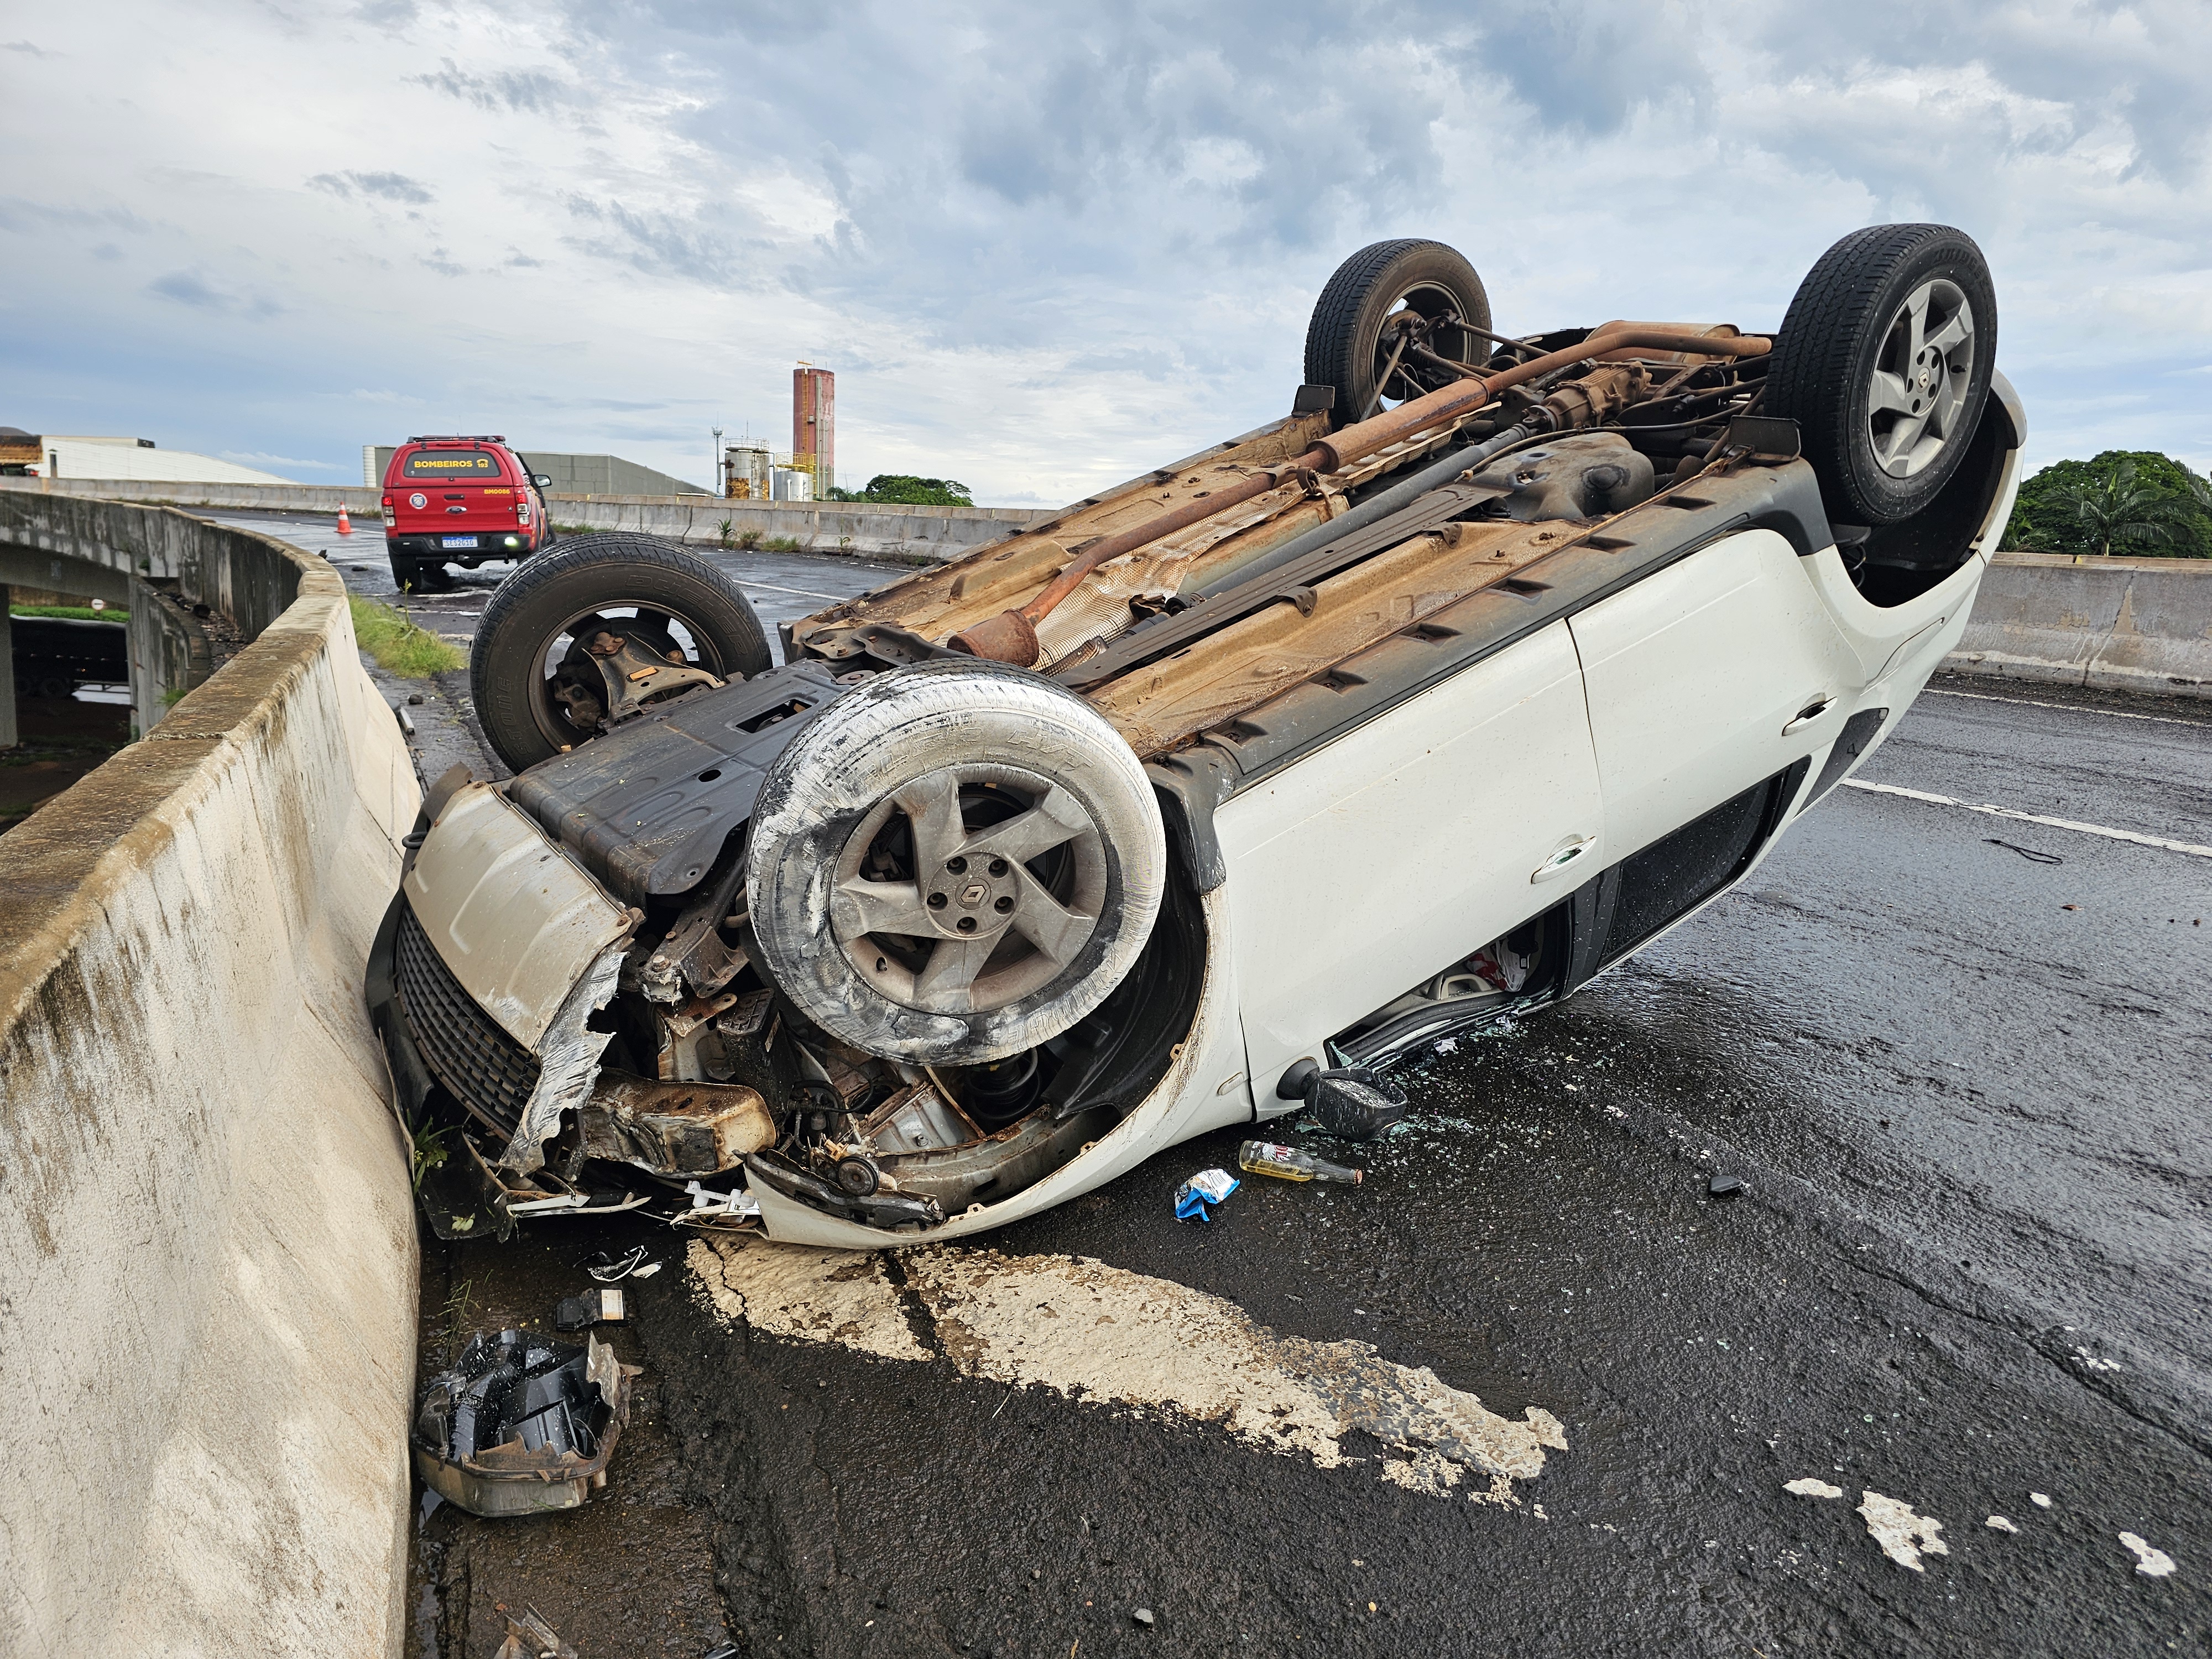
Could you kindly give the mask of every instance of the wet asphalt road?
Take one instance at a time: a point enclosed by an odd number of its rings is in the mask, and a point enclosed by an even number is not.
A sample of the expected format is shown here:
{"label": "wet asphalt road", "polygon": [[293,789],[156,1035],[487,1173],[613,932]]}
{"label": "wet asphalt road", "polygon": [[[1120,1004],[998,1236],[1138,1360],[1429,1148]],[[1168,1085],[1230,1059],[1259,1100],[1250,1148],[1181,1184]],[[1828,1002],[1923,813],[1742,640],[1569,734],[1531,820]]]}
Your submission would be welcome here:
{"label": "wet asphalt road", "polygon": [[[900,1364],[723,1324],[666,1274],[631,1334],[659,1387],[691,1512],[711,1517],[711,1542],[668,1554],[665,1576],[713,1574],[731,1638],[745,1653],[1103,1655],[1121,1653],[2135,1655],[2212,1647],[2212,860],[1849,788],[1833,793],[1734,895],[1571,1001],[1411,1066],[1415,1126],[1357,1155],[1369,1177],[1352,1192],[1249,1182],[1206,1229],[1171,1220],[1170,1192],[1193,1170],[1234,1162],[1237,1132],[1176,1149],[1116,1184],[986,1241],[1012,1256],[1085,1256],[1227,1298],[1279,1333],[1364,1340],[1510,1415],[1537,1406],[1559,1419],[1568,1443],[1504,1506],[1405,1491],[1363,1462],[1331,1468],[1256,1451],[1209,1425],[967,1378],[945,1357]],[[1919,702],[1863,778],[2200,845],[2212,844],[2212,709],[1945,681]],[[1915,1573],[1885,1557],[1854,1508],[1869,1491],[1940,1520],[1947,1548]],[[727,555],[758,582],[848,592],[890,574],[837,560]],[[532,1597],[560,1596],[604,1616],[587,1564]],[[2169,1577],[2138,1574],[2124,1530],[2172,1557]],[[496,1595],[506,1551],[479,1563],[477,1595]],[[1785,1493],[1807,1476],[1844,1489],[1837,1500]],[[1744,1196],[1708,1198],[1713,1172],[1741,1176]],[[495,1252],[472,1246],[470,1272],[497,1275]]]}

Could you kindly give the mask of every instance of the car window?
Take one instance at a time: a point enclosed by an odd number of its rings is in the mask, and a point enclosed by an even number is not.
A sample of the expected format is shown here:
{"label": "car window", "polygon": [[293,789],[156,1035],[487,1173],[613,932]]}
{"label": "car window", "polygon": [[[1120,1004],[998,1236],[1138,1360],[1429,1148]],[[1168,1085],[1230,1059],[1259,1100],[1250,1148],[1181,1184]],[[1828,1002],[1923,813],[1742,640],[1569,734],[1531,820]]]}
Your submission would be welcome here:
{"label": "car window", "polygon": [[407,455],[402,465],[400,477],[410,480],[465,480],[506,482],[506,475],[495,453],[480,451],[422,450]]}

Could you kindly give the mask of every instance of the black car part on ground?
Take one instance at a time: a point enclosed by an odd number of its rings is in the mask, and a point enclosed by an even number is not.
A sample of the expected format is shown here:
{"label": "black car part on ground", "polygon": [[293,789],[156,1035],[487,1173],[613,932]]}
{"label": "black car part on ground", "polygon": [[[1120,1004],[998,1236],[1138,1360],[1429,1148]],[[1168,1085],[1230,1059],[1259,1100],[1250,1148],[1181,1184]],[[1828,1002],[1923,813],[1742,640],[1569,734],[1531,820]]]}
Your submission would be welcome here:
{"label": "black car part on ground", "polygon": [[629,1413],[630,1368],[622,1366],[594,1337],[580,1345],[513,1329],[475,1335],[452,1366],[423,1385],[411,1436],[418,1470],[428,1488],[471,1513],[494,1517],[576,1508],[605,1484],[606,1468]]}

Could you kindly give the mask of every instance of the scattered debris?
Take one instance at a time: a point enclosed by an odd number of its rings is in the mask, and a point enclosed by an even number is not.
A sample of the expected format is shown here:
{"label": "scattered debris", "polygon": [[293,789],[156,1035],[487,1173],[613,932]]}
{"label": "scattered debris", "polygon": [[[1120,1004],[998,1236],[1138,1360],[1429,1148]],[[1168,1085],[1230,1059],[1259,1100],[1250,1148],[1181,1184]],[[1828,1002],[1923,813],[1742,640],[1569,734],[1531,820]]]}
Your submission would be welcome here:
{"label": "scattered debris", "polygon": [[1941,1521],[1916,1514],[1906,1504],[1868,1489],[1858,1509],[1870,1533],[1888,1559],[1915,1571],[1925,1571],[1921,1564],[1923,1554],[1948,1554],[1948,1548],[1941,1537]]}
{"label": "scattered debris", "polygon": [[2124,1531],[2118,1534],[2118,1540],[2136,1557],[2136,1571],[2142,1576],[2156,1578],[2171,1575],[2177,1568],[2171,1555],[2149,1545],[2137,1534]]}
{"label": "scattered debris", "polygon": [[641,1243],[617,1255],[601,1250],[586,1257],[578,1264],[595,1280],[604,1284],[613,1284],[629,1276],[648,1277],[660,1264],[646,1262],[647,1246]]}
{"label": "scattered debris", "polygon": [[418,692],[410,694],[406,701],[410,705],[421,706],[424,704],[425,701],[423,695]]}
{"label": "scattered debris", "polygon": [[1139,1607],[1133,1610],[1132,1613],[1133,1622],[1140,1627],[1150,1628],[1155,1625],[1155,1616],[1149,1608]]}
{"label": "scattered debris", "polygon": [[1341,1139],[1367,1140],[1379,1138],[1400,1122],[1408,1107],[1405,1091],[1373,1071],[1363,1067],[1310,1072],[1304,1079],[1303,1097],[1314,1121],[1322,1133]]}
{"label": "scattered debris", "polygon": [[453,1367],[432,1377],[424,1388],[412,1432],[416,1465],[427,1487],[471,1514],[497,1516],[575,1508],[605,1484],[606,1467],[628,1416],[630,1379],[640,1369],[617,1364],[611,1349],[589,1336],[583,1346],[519,1330],[507,1330],[473,1336]]}
{"label": "scattered debris", "polygon": [[2012,850],[2033,862],[2053,866],[2063,864],[2064,860],[2061,856],[2030,848],[1997,838],[1984,838],[1986,843]]}
{"label": "scattered debris", "polygon": [[507,1613],[507,1636],[493,1659],[578,1659],[577,1650],[565,1641],[533,1608],[527,1609],[520,1620],[513,1613]]}
{"label": "scattered debris", "polygon": [[1787,1492],[1798,1496],[1830,1499],[1840,1498],[1844,1496],[1844,1489],[1813,1477],[1805,1477],[1785,1483],[1783,1489]]}
{"label": "scattered debris", "polygon": [[2062,910],[2069,911],[2078,911],[2081,908],[2076,903],[2068,903],[2061,906]]}
{"label": "scattered debris", "polygon": [[1240,1181],[1218,1168],[1202,1170],[1179,1186],[1175,1193],[1175,1213],[1177,1220],[1211,1222],[1210,1206],[1220,1205],[1241,1186]]}
{"label": "scattered debris", "polygon": [[1257,1140],[1243,1142],[1239,1150],[1239,1166],[1249,1172],[1267,1175],[1290,1181],[1360,1185],[1364,1171],[1335,1164],[1293,1147]]}
{"label": "scattered debris", "polygon": [[703,1656],[702,1659],[738,1659],[741,1651],[735,1643],[725,1642],[718,1644]]}
{"label": "scattered debris", "polygon": [[1745,1190],[1745,1184],[1740,1177],[1732,1175],[1715,1174],[1710,1177],[1708,1183],[1708,1194],[1716,1198],[1733,1198]]}
{"label": "scattered debris", "polygon": [[2039,1492],[2031,1492],[2029,1495],[2031,1501],[2039,1507],[2047,1509],[2051,1507],[2052,1500],[2049,1496]]}
{"label": "scattered debris", "polygon": [[574,1297],[562,1298],[556,1305],[554,1322],[557,1329],[567,1331],[582,1329],[600,1322],[621,1322],[626,1318],[624,1293],[619,1287],[605,1286]]}
{"label": "scattered debris", "polygon": [[759,1201],[747,1190],[741,1188],[726,1194],[704,1188],[696,1180],[688,1182],[685,1190],[691,1197],[693,1208],[672,1218],[672,1225],[700,1227],[710,1230],[749,1226],[760,1219]]}
{"label": "scattered debris", "polygon": [[1990,1528],[2010,1534],[2017,1534],[2020,1530],[2016,1524],[2005,1516],[1994,1514],[1986,1518],[1985,1526]]}

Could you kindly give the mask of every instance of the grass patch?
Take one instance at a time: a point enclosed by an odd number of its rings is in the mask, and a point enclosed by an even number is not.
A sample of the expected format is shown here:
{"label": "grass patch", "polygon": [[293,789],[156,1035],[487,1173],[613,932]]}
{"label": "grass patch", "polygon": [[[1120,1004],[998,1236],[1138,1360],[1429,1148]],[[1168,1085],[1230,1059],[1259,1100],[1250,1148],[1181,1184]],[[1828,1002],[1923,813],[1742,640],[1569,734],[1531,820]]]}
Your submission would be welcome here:
{"label": "grass patch", "polygon": [[129,618],[129,611],[119,607],[110,607],[96,611],[88,606],[62,605],[11,605],[9,613],[14,617],[44,617],[94,621],[125,622]]}
{"label": "grass patch", "polygon": [[354,596],[349,601],[358,644],[388,672],[404,678],[423,678],[462,668],[467,659],[454,646],[416,625],[393,607]]}

